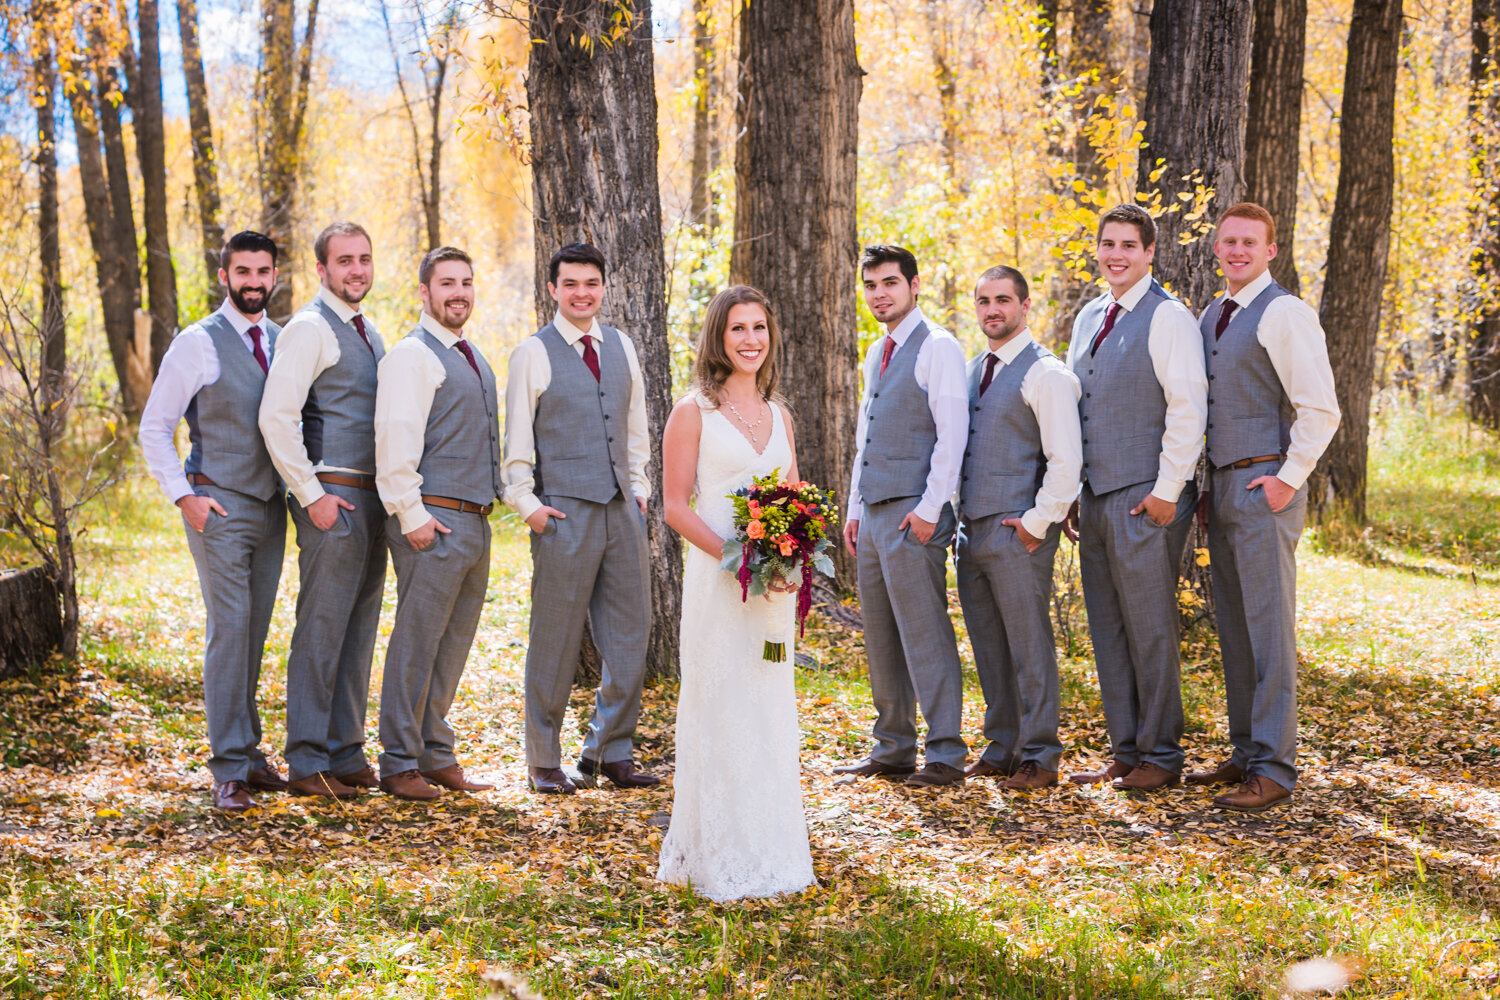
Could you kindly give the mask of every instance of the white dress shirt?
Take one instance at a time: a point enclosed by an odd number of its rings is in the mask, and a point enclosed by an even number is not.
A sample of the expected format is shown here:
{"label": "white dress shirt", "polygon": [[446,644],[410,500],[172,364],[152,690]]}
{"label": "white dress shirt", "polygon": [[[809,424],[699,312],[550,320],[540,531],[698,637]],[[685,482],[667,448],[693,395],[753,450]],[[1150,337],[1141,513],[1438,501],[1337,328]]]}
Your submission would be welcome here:
{"label": "white dress shirt", "polygon": [[[1197,321],[1182,303],[1174,299],[1160,304],[1153,314],[1148,336],[1148,350],[1154,372],[1165,397],[1167,411],[1157,478],[1150,493],[1158,498],[1175,504],[1188,480],[1193,478],[1203,445],[1207,419],[1207,382],[1202,336]],[[1080,330],[1075,320],[1069,347],[1068,366],[1076,371],[1080,359],[1086,355],[1098,330]],[[1150,272],[1115,301],[1128,313],[1138,306],[1152,285]]]}
{"label": "white dress shirt", "polygon": [[[937,522],[944,504],[951,501],[957,490],[968,433],[969,401],[967,379],[967,362],[963,348],[949,332],[928,321],[928,335],[919,348],[913,373],[919,388],[926,392],[937,435],[924,492],[913,511],[923,521]],[[877,338],[869,347],[863,368],[864,388],[857,419],[856,439],[857,445],[848,497],[849,520],[859,520],[863,514],[860,480],[871,388],[878,378],[884,338]],[[895,342],[897,351],[925,318],[919,307],[914,309],[887,335]]]}
{"label": "white dress shirt", "polygon": [[[1061,360],[1048,355],[1039,359],[1029,368],[1020,385],[1021,399],[1036,417],[1046,464],[1044,476],[1033,507],[1021,516],[1022,525],[1032,537],[1042,538],[1051,524],[1062,522],[1081,489],[1082,450],[1080,417],[1078,407],[1081,390],[1078,378]],[[1008,365],[1035,342],[1028,328],[1024,328],[997,350],[988,350],[979,356],[980,365],[991,354],[998,358],[997,376],[1001,367]]]}
{"label": "white dress shirt", "polygon": [[[423,527],[431,517],[421,501],[423,476],[417,471],[424,454],[427,423],[436,390],[446,381],[446,369],[437,354],[419,338],[408,336],[397,341],[378,364],[375,420],[376,487],[386,511],[397,517],[403,534]],[[419,325],[445,347],[452,348],[461,339],[424,311]],[[482,357],[479,348],[470,341],[471,351]],[[476,462],[483,461],[483,456],[474,456]]]}
{"label": "white dress shirt", "polygon": [[[195,492],[188,481],[174,443],[176,429],[197,393],[205,386],[215,383],[220,375],[220,362],[212,337],[199,322],[190,325],[176,334],[164,356],[140,419],[139,436],[143,456],[151,473],[172,503]],[[254,354],[254,343],[248,334],[249,328],[262,324],[264,312],[253,318],[244,316],[227,297],[215,314],[226,317],[249,353]],[[272,361],[272,350],[262,327],[261,349]]]}
{"label": "white dress shirt", "polygon": [[[502,470],[503,500],[525,520],[544,504],[535,496],[535,457],[534,421],[540,396],[550,384],[551,370],[546,346],[538,336],[527,337],[513,350],[508,363],[508,379],[505,393],[506,413]],[[642,375],[633,341],[622,333],[620,340],[626,357],[631,383],[627,424],[627,450],[631,492],[643,501],[652,495],[648,469],[651,451]],[[580,329],[558,313],[552,323],[565,340],[582,358],[584,335],[594,338],[597,351],[603,336],[596,318],[587,330]]]}
{"label": "white dress shirt", "polygon": [[[1338,428],[1341,417],[1324,334],[1316,311],[1295,295],[1283,295],[1267,304],[1256,332],[1258,342],[1265,349],[1296,414],[1285,461],[1275,475],[1296,490],[1306,481]],[[1250,305],[1273,280],[1268,270],[1231,297],[1241,309]]]}
{"label": "white dress shirt", "polygon": [[[267,378],[259,415],[259,425],[273,464],[293,495],[305,509],[326,493],[315,474],[323,471],[369,476],[374,470],[332,466],[321,461],[315,465],[309,460],[302,433],[302,409],[313,382],[325,371],[338,363],[341,354],[336,335],[324,316],[315,310],[299,310],[278,335],[276,356]],[[360,312],[320,284],[318,297],[347,323]]]}

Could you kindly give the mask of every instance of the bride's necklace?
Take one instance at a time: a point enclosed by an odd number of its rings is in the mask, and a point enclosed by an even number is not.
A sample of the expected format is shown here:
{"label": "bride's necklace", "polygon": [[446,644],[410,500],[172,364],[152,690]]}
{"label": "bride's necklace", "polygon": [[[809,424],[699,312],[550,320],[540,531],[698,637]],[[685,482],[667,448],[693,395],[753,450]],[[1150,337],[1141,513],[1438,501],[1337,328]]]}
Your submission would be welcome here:
{"label": "bride's necklace", "polygon": [[[756,419],[752,421],[745,418],[726,395],[724,403],[739,422],[743,426],[749,431],[752,436],[756,436],[760,427],[764,423],[766,414],[764,409],[758,409]],[[758,402],[764,403],[763,399]]]}

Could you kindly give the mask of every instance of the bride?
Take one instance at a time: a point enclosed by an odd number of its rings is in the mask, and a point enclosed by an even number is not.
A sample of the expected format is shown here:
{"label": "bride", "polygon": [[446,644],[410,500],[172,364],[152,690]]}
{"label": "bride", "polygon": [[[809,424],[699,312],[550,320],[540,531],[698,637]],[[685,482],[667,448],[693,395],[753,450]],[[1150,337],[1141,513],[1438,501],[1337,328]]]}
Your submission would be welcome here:
{"label": "bride", "polygon": [[[762,659],[766,613],[763,597],[743,602],[740,583],[720,565],[724,540],[734,534],[733,509],[726,496],[779,468],[786,481],[798,480],[791,424],[774,395],[780,335],[763,294],[748,286],[734,286],[718,294],[709,305],[697,346],[693,391],[676,405],[665,427],[663,489],[666,522],[690,543],[685,572],[680,643],[681,688],[677,717],[673,813],[661,851],[658,879],[690,886],[701,895],[717,901],[798,891],[814,883],[802,804],[793,654],[778,664]],[[795,602],[784,601],[788,617]]]}

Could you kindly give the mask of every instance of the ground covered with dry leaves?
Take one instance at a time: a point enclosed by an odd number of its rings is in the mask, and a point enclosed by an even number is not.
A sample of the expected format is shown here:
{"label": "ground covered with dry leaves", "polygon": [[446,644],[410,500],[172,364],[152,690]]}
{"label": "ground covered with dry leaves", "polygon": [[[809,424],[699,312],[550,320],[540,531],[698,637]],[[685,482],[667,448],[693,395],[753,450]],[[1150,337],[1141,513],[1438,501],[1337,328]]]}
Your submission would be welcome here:
{"label": "ground covered with dry leaves", "polygon": [[[482,996],[490,966],[523,976],[545,997],[1253,997],[1285,995],[1289,966],[1327,955],[1314,984],[1350,980],[1342,995],[1372,997],[1490,996],[1499,992],[1500,928],[1492,919],[1500,884],[1500,449],[1452,421],[1405,415],[1379,428],[1371,531],[1333,546],[1311,534],[1301,550],[1302,783],[1291,806],[1253,817],[1211,810],[1209,790],[1179,789],[1145,799],[1077,786],[1015,796],[978,781],[960,790],[914,792],[885,782],[838,783],[831,765],[861,755],[872,716],[858,635],[825,616],[812,621],[803,649],[817,661],[799,671],[805,798],[819,885],[793,898],[717,906],[652,880],[672,791],[537,798],[523,790],[521,685],[529,566],[521,526],[498,516],[490,601],[452,718],[468,768],[498,781],[498,790],[426,807],[374,795],[348,805],[273,796],[246,818],[226,818],[209,809],[199,673],[203,620],[190,558],[171,514],[145,482],[123,492],[87,535],[85,652],[76,671],[50,671],[0,685],[1,997]],[[1080,608],[1065,579],[1059,611],[1066,769],[1097,761],[1108,748]],[[1189,763],[1212,762],[1226,741],[1214,637],[1200,626],[1184,638]],[[279,747],[296,569],[289,557],[261,689],[269,747]],[[671,774],[674,688],[648,689],[636,757],[648,767]],[[977,745],[983,704],[970,668],[965,734]],[[574,753],[588,695],[577,692],[569,721]]]}

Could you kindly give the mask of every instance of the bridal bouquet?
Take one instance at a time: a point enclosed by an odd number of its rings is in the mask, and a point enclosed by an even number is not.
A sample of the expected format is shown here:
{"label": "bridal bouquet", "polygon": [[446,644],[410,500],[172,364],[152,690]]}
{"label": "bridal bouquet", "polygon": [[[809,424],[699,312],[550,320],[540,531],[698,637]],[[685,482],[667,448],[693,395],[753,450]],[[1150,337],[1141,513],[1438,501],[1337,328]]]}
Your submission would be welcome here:
{"label": "bridal bouquet", "polygon": [[797,588],[796,619],[802,628],[811,606],[812,569],[831,576],[835,570],[828,553],[834,543],[830,536],[838,514],[831,493],[804,481],[792,483],[781,482],[779,467],[767,476],[754,478],[752,485],[727,496],[735,511],[735,536],[724,543],[722,567],[734,573],[741,585],[744,602],[752,596],[768,595],[767,634],[762,657],[771,662],[782,662],[786,659],[787,621],[784,604],[787,594],[768,591],[777,579]]}

